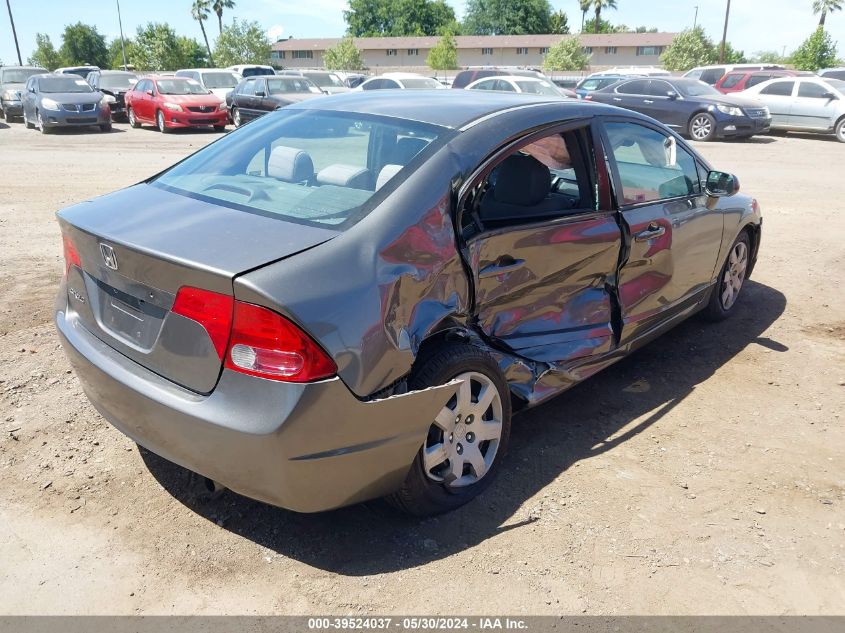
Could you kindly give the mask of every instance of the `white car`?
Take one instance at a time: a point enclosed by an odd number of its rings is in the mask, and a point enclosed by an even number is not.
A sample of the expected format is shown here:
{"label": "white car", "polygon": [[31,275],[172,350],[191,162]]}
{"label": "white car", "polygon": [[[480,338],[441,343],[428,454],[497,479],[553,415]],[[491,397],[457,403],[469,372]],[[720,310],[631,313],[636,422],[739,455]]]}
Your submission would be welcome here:
{"label": "white car", "polygon": [[270,75],[276,74],[275,69],[271,66],[267,65],[247,64],[228,66],[226,69],[234,73],[241,79],[253,76]]}
{"label": "white car", "polygon": [[225,103],[227,94],[232,91],[239,82],[238,76],[230,70],[224,68],[210,69],[181,69],[176,71],[175,76],[187,78],[195,80]]}
{"label": "white car", "polygon": [[397,72],[395,73],[386,73],[382,75],[368,79],[353,90],[357,91],[362,90],[395,89],[427,90],[430,89],[446,89],[446,86],[434,78],[414,73],[405,73]]}
{"label": "white car", "polygon": [[625,67],[616,67],[606,70],[597,72],[590,75],[590,77],[599,77],[605,75],[642,76],[671,76],[671,72],[664,69],[651,66],[632,66]]}
{"label": "white car", "polygon": [[566,96],[550,81],[543,79],[520,76],[500,76],[496,77],[489,77],[477,80],[468,85],[465,89],[470,90],[479,90],[524,93],[560,97],[565,98]]}
{"label": "white car", "polygon": [[760,101],[770,109],[772,119],[770,130],[799,131],[834,134],[840,142],[845,142],[845,81],[841,80],[807,76],[775,78],[754,86],[737,94]]}

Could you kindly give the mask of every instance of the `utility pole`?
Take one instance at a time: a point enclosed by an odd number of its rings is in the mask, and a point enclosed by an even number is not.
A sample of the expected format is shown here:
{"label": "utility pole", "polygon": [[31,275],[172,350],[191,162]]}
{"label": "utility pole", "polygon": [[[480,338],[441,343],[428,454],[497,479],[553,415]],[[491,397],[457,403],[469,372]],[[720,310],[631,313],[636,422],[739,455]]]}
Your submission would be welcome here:
{"label": "utility pole", "polygon": [[695,5],[694,7],[695,11],[695,15],[693,29],[695,29],[697,25],[697,17],[699,9],[699,5]]}
{"label": "utility pole", "polygon": [[726,39],[728,26],[730,9],[731,0],[727,0],[727,2],[722,40],[721,42],[719,58],[719,63],[723,65],[724,61],[726,44]]}
{"label": "utility pole", "polygon": [[12,30],[14,38],[19,65],[23,65],[15,26],[11,9],[10,4],[10,0],[6,0],[7,7]]}
{"label": "utility pole", "polygon": [[123,67],[124,71],[128,70],[127,65],[127,61],[125,49],[125,44],[123,31],[122,26],[122,22],[120,10],[119,0],[116,0],[118,16],[121,41],[122,56],[123,62]]}

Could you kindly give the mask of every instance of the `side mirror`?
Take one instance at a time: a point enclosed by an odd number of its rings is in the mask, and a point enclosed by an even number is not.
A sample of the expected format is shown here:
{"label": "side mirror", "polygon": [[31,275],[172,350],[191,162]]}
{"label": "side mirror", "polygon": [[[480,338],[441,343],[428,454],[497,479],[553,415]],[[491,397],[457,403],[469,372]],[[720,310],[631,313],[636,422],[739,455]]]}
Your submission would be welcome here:
{"label": "side mirror", "polygon": [[833,100],[838,99],[837,95],[833,93],[828,91],[829,92],[825,92],[822,96],[822,98],[830,100]]}
{"label": "side mirror", "polygon": [[150,96],[154,96],[154,91],[152,89],[148,89],[147,91],[146,89],[146,94]]}
{"label": "side mirror", "polygon": [[737,177],[729,173],[717,171],[709,171],[705,187],[705,193],[712,197],[724,197],[731,196],[739,192],[740,188],[740,184]]}
{"label": "side mirror", "polygon": [[266,97],[266,94],[264,90],[256,90],[254,94],[257,97]]}
{"label": "side mirror", "polygon": [[666,96],[671,100],[675,100],[678,98],[678,94],[674,91],[673,90],[669,90],[668,92],[667,90]]}

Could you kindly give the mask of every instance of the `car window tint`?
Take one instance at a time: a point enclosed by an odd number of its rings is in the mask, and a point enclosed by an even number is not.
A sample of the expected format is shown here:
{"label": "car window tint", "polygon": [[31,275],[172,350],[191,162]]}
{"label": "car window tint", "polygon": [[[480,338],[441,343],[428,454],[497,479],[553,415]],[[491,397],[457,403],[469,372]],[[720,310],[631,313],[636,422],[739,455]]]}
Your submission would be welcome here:
{"label": "car window tint", "polygon": [[381,89],[383,86],[384,80],[380,79],[374,79],[369,81],[365,82],[361,85],[362,90],[372,90]]}
{"label": "car window tint", "polygon": [[626,82],[616,88],[616,92],[624,94],[630,94],[643,95],[647,94],[649,80],[639,79],[641,80],[634,80]]}
{"label": "car window tint", "polygon": [[481,90],[494,90],[494,85],[495,87],[496,80],[484,80],[475,85],[472,89]]}
{"label": "car window tint", "polygon": [[708,84],[712,85],[716,83],[725,73],[725,68],[720,67],[714,68],[705,69],[698,78],[700,80]]}
{"label": "car window tint", "polygon": [[515,88],[507,81],[503,80],[496,80],[495,87],[494,89],[497,91],[515,92]]}
{"label": "car window tint", "polygon": [[762,94],[782,96],[791,96],[795,81],[777,81],[763,88],[760,93]]}
{"label": "car window tint", "polygon": [[725,88],[731,88],[735,86],[741,82],[741,80],[745,77],[745,73],[730,73],[724,77],[720,87]]}
{"label": "car window tint", "polygon": [[601,80],[595,79],[588,79],[583,81],[579,88],[581,89],[590,91],[598,89]]}
{"label": "car window tint", "polygon": [[402,87],[396,81],[389,79],[382,79],[382,89],[398,89]]}
{"label": "car window tint", "polygon": [[840,80],[845,80],[845,70],[832,70],[834,71],[829,71],[822,74],[822,76],[826,78],[830,78]]}
{"label": "car window tint", "polygon": [[245,82],[244,83],[239,93],[245,96],[250,96],[254,94],[256,84],[256,80],[252,79]]}
{"label": "car window tint", "polygon": [[771,78],[771,74],[767,73],[755,73],[750,75],[747,81],[746,80],[745,88],[749,88],[769,80]]}
{"label": "car window tint", "polygon": [[829,89],[824,86],[811,82],[803,81],[799,83],[798,97],[817,98],[819,99],[826,98],[825,95],[829,93]]}
{"label": "car window tint", "polygon": [[667,93],[670,91],[675,91],[673,87],[667,82],[659,80],[650,80],[648,83],[646,90],[647,90],[646,95],[652,96],[667,97]]}
{"label": "car window tint", "polygon": [[697,194],[700,189],[695,159],[671,137],[650,128],[634,123],[612,122],[605,125],[623,190],[621,204],[636,204],[664,199]]}

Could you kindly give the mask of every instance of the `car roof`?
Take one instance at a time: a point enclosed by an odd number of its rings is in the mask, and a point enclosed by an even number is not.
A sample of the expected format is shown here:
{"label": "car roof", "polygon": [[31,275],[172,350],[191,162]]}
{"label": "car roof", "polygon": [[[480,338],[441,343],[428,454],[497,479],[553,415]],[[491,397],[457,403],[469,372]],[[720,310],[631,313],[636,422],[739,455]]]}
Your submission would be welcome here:
{"label": "car roof", "polygon": [[98,72],[102,75],[138,75],[138,73],[133,71],[115,70],[101,70]]}
{"label": "car roof", "polygon": [[18,69],[31,70],[47,70],[42,67],[33,65],[3,65],[5,66],[0,66],[0,70]]}
{"label": "car roof", "polygon": [[[553,105],[558,108],[567,108],[562,119],[597,113],[597,109],[619,112],[618,108],[573,99],[563,100],[557,97],[509,92],[490,92],[479,98],[479,92],[462,90],[434,90],[407,90],[350,92],[323,98],[304,101],[289,105],[285,109],[305,109],[372,114],[408,120],[412,120],[448,128],[459,129],[479,119],[516,108],[540,105]],[[623,111],[633,118],[641,118],[635,112]]]}

